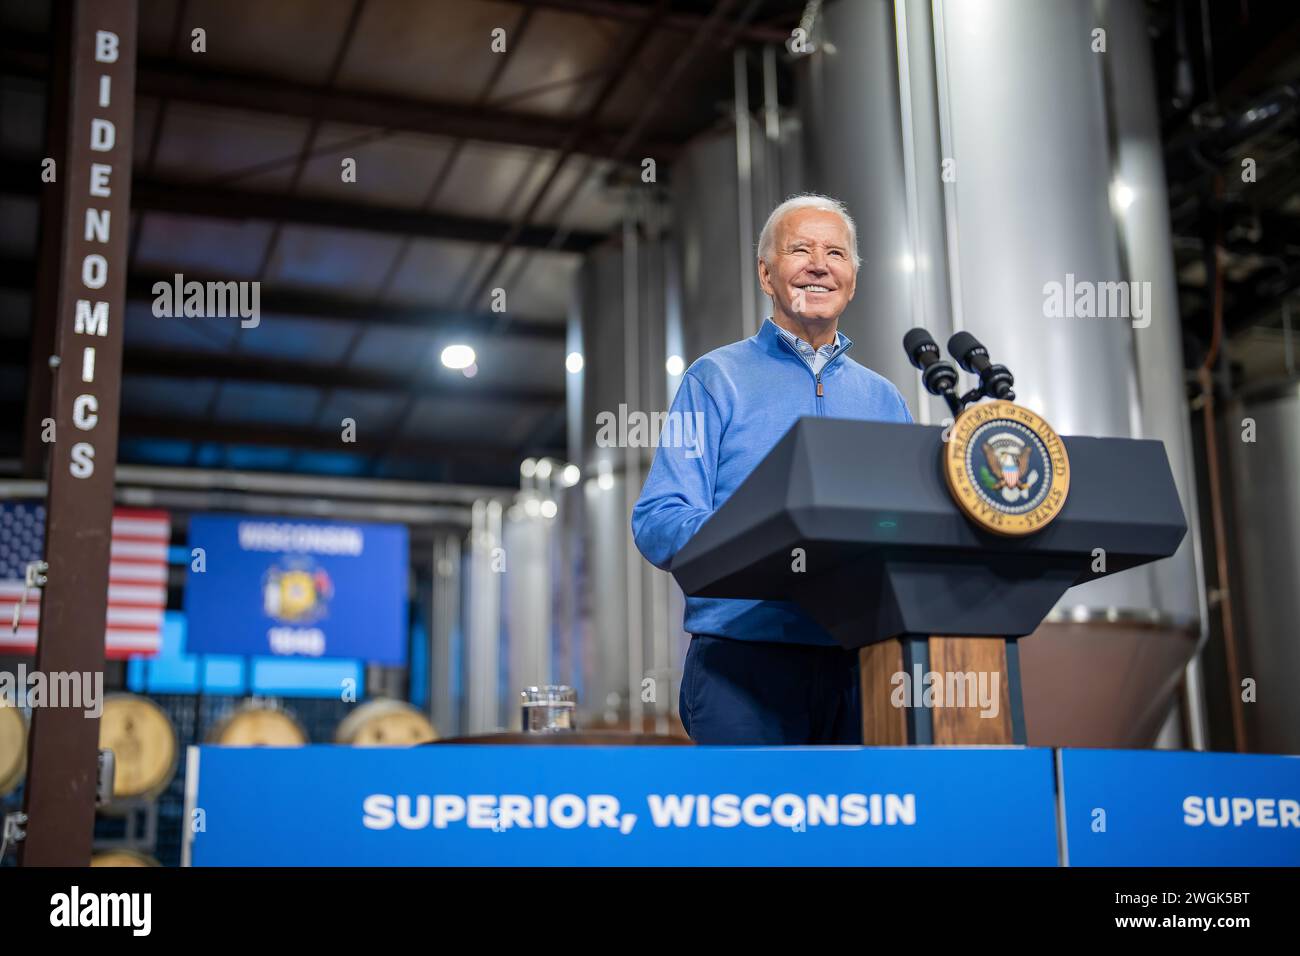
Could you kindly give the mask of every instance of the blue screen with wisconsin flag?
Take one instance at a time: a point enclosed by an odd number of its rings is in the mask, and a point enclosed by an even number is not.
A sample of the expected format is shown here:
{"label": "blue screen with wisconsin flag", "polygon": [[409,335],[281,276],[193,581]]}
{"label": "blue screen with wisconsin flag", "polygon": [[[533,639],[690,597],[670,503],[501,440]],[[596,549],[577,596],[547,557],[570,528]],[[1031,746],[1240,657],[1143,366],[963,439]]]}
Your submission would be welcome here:
{"label": "blue screen with wisconsin flag", "polygon": [[353,658],[389,665],[404,664],[407,639],[408,536],[405,526],[290,519],[242,515],[208,515],[191,518],[189,530],[190,563],[185,592],[185,609],[188,619],[187,652],[309,658]]}

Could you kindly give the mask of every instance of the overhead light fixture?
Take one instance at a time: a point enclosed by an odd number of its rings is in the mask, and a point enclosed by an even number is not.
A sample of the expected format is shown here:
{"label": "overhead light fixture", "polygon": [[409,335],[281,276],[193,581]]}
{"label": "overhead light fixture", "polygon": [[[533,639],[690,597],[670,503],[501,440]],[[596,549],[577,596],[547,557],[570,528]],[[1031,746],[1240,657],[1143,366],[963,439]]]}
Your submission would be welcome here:
{"label": "overhead light fixture", "polygon": [[552,472],[552,464],[550,460],[545,458],[538,461],[536,468],[536,476],[540,479],[544,480],[549,478]]}
{"label": "overhead light fixture", "polygon": [[674,376],[679,376],[683,373],[685,366],[683,358],[678,355],[671,355],[666,362],[666,369],[669,375]]}
{"label": "overhead light fixture", "polygon": [[558,512],[557,502],[547,499],[541,502],[541,517],[549,519],[554,518]]}
{"label": "overhead light fixture", "polygon": [[459,371],[467,369],[475,364],[476,356],[472,347],[464,344],[454,344],[443,348],[441,355],[441,362],[446,368]]}
{"label": "overhead light fixture", "polygon": [[537,468],[537,463],[535,459],[531,458],[526,458],[521,464],[520,469],[521,475],[525,478],[531,478],[536,474]]}
{"label": "overhead light fixture", "polygon": [[569,353],[566,358],[565,365],[567,371],[571,374],[576,374],[583,370],[584,364],[583,355],[579,352],[575,351]]}
{"label": "overhead light fixture", "polygon": [[1117,211],[1123,213],[1130,207],[1136,198],[1134,190],[1121,180],[1117,180],[1112,183],[1111,194],[1112,201]]}
{"label": "overhead light fixture", "polygon": [[578,466],[574,464],[567,464],[563,470],[561,478],[562,484],[566,487],[572,487],[578,483],[581,477],[581,472]]}

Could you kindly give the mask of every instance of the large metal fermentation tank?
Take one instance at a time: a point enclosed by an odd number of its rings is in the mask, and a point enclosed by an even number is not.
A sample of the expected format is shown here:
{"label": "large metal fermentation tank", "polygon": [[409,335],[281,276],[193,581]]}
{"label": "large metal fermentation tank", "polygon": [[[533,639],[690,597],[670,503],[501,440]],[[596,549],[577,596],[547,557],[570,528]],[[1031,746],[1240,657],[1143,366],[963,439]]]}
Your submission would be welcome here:
{"label": "large metal fermentation tank", "polygon": [[[1181,348],[1150,65],[1141,7],[1135,4],[1052,3],[843,0],[825,6],[815,53],[799,65],[800,103],[807,135],[807,188],[844,198],[857,218],[864,261],[857,294],[843,327],[858,343],[854,356],[899,384],[921,421],[943,417],[931,398],[923,400],[899,345],[906,329],[923,324],[941,341],[963,327],[973,332],[1017,374],[1018,401],[1045,415],[1062,434],[1161,438],[1165,443],[1189,520],[1196,518],[1181,381]],[[1022,643],[1027,724],[1033,744],[1151,745],[1165,722],[1201,632],[1193,531],[1170,561],[1071,590],[1046,625]],[[1045,311],[1045,285],[1075,282],[1149,282],[1149,325],[1136,329],[1127,318],[1050,318]],[[1122,209],[1111,201],[1124,177],[1131,202]],[[1109,53],[1093,52],[1092,38],[1104,29]]]}
{"label": "large metal fermentation tank", "polygon": [[633,415],[649,416],[668,409],[670,377],[666,369],[670,341],[669,316],[677,310],[671,246],[667,236],[667,211],[654,194],[630,194],[619,241],[589,252],[577,277],[570,340],[583,357],[581,373],[569,375],[569,398],[572,416],[579,424],[576,454],[582,469],[582,529],[586,573],[585,630],[582,654],[583,693],[579,700],[579,718],[585,727],[627,726],[666,732],[676,711],[675,678],[681,642],[681,602],[669,577],[643,560],[631,539],[630,516],[655,450],[625,442]]}
{"label": "large metal fermentation tank", "polygon": [[[772,310],[759,285],[756,266],[758,234],[773,206],[797,190],[802,177],[798,123],[790,118],[778,119],[767,128],[747,116],[743,124],[699,135],[684,149],[672,169],[672,232],[676,248],[681,297],[680,317],[682,356],[687,365],[712,350],[752,335]],[[738,154],[737,129],[742,131],[743,154]],[[746,239],[740,236],[742,222],[746,229]]]}
{"label": "large metal fermentation tank", "polygon": [[521,494],[518,501],[506,510],[502,523],[504,568],[502,633],[507,655],[507,729],[520,730],[520,710],[513,705],[518,699],[516,695],[525,687],[554,683],[552,671],[556,603],[553,583],[556,515],[544,516],[540,508],[544,501],[556,506],[556,498],[530,491]]}
{"label": "large metal fermentation tank", "polygon": [[526,459],[521,465],[521,490],[510,495],[474,501],[468,535],[436,537],[432,589],[430,684],[434,694],[431,713],[446,720],[444,736],[520,730],[520,692],[527,687],[558,683],[584,690],[580,671],[573,665],[579,636],[575,621],[584,567],[575,540],[581,530],[579,498],[564,475],[567,461]]}
{"label": "large metal fermentation tank", "polygon": [[[949,333],[945,250],[932,244],[942,225],[933,219],[934,200],[925,205],[931,218],[924,233],[931,248],[920,254],[912,214],[921,210],[920,188],[935,193],[934,176],[917,177],[912,135],[903,136],[917,118],[910,99],[900,99],[899,66],[895,51],[894,7],[888,2],[827,4],[815,32],[815,52],[798,63],[798,102],[805,138],[805,178],[801,190],[826,193],[846,203],[856,223],[861,264],[854,298],[841,318],[841,329],[855,342],[851,357],[890,379],[901,389],[918,422],[940,421],[942,404],[926,397],[901,348],[902,335],[911,327],[923,324],[940,342]],[[918,277],[946,291],[924,311],[919,308]],[[925,167],[933,171],[939,166],[933,145]],[[937,142],[936,130],[928,130],[927,141]]]}
{"label": "large metal fermentation tank", "polygon": [[[1300,480],[1300,382],[1293,381],[1240,397],[1226,406],[1221,424],[1224,448],[1231,463],[1232,511],[1236,526],[1233,583],[1241,595],[1243,675],[1255,681],[1255,701],[1243,705],[1249,744],[1255,752],[1300,753],[1300,697],[1293,689],[1300,674],[1300,640],[1297,636],[1297,623],[1300,619]],[[1242,441],[1247,418],[1254,423],[1254,441]]]}
{"label": "large metal fermentation tank", "polygon": [[463,572],[462,585],[464,593],[460,601],[463,622],[464,710],[463,732],[477,734],[493,732],[505,727],[501,673],[502,575],[499,570],[504,555],[502,529],[503,504],[497,499],[481,499],[474,502],[471,513],[471,526],[462,560]]}

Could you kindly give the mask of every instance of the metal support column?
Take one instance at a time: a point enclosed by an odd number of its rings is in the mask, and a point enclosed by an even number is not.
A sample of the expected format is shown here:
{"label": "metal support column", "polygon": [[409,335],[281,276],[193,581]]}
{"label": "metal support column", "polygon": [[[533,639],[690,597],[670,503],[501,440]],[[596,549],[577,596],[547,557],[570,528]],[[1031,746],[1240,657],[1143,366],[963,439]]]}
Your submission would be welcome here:
{"label": "metal support column", "polygon": [[453,669],[457,658],[453,648],[459,629],[462,586],[462,559],[463,535],[457,532],[439,532],[435,535],[433,545],[433,573],[431,618],[429,631],[428,680],[429,694],[428,713],[440,736],[454,736],[462,731],[456,689],[461,683]]}
{"label": "metal support column", "polygon": [[[56,158],[67,191],[60,248],[52,406],[57,432],[50,450],[45,555],[49,568],[40,617],[36,663],[39,672],[91,675],[103,671],[110,542],[118,432],[124,292],[130,200],[137,0],[69,0],[71,56],[66,154]],[[41,707],[33,711],[25,802],[27,834],[19,855],[22,865],[88,865],[93,832],[99,722],[80,707]]]}

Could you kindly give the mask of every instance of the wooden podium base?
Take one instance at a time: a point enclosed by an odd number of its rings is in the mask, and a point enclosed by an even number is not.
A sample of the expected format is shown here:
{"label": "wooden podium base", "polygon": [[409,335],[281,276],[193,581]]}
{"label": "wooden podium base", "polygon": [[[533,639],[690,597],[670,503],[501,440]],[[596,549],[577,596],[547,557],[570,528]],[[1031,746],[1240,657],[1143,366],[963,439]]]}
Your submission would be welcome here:
{"label": "wooden podium base", "polygon": [[920,636],[890,639],[859,650],[864,744],[877,746],[1026,744],[1026,736],[1021,691],[1018,647],[1014,639],[982,637]]}

